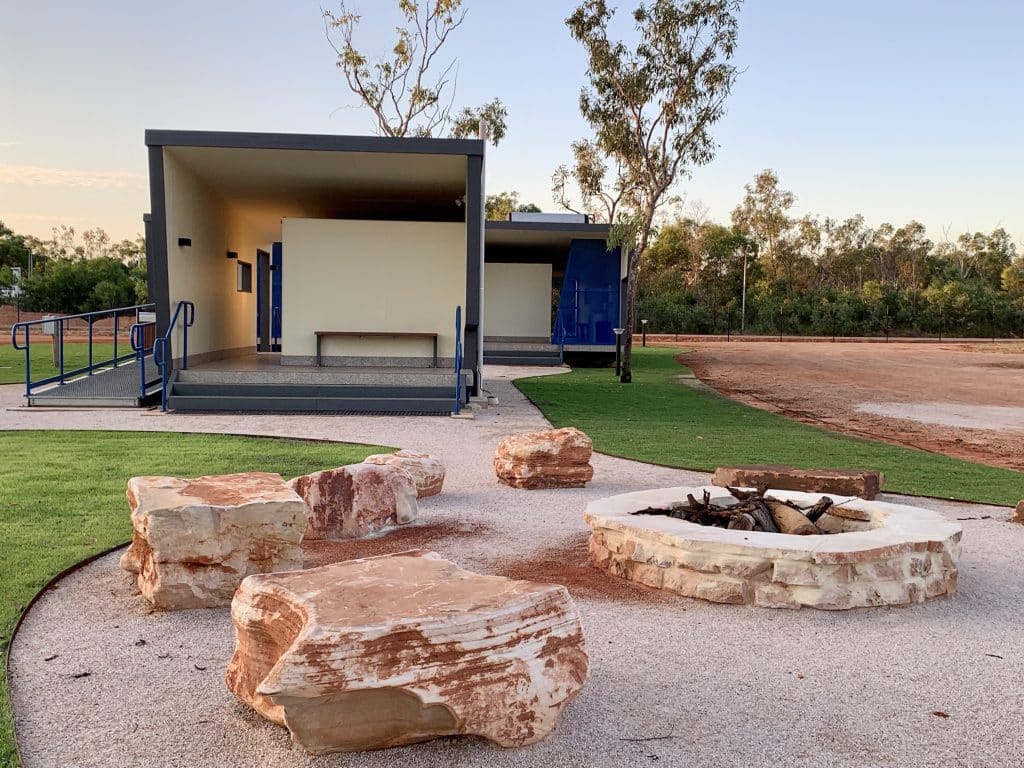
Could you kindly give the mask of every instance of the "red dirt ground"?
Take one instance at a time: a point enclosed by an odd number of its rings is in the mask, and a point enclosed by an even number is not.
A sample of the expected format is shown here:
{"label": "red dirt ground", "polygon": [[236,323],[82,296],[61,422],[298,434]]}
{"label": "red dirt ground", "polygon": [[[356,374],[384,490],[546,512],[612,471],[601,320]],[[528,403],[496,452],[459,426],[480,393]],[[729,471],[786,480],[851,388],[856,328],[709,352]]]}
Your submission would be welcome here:
{"label": "red dirt ground", "polygon": [[1024,343],[888,343],[844,344],[796,342],[689,342],[677,344],[659,344],[687,349],[680,358],[702,382],[733,399],[801,421],[851,434],[914,447],[997,466],[1024,471],[1024,430],[943,426],[908,418],[874,415],[856,410],[856,405],[868,403],[899,403],[940,412],[944,405],[997,406],[1024,410]]}

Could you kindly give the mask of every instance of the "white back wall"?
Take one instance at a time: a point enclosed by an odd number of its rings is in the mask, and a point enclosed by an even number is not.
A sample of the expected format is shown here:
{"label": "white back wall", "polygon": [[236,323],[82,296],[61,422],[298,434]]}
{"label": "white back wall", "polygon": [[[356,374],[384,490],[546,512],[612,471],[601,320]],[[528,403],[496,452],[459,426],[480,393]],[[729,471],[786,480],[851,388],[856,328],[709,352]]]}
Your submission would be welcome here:
{"label": "white back wall", "polygon": [[541,337],[550,340],[551,332],[552,269],[550,264],[491,263],[485,263],[484,336],[489,337]]}
{"label": "white back wall", "polygon": [[[438,355],[443,358],[453,358],[455,345],[454,321],[456,305],[465,311],[467,244],[465,223],[304,219],[283,220],[282,355],[291,357],[316,355],[315,331],[438,332]],[[431,343],[423,339],[324,339],[324,356],[391,357],[431,357]]]}

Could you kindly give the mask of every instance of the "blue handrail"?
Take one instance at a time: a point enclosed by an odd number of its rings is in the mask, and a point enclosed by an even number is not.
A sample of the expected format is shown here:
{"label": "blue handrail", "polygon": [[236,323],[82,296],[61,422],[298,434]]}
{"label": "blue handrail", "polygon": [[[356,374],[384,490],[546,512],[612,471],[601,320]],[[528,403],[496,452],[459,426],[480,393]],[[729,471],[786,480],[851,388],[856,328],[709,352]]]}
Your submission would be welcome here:
{"label": "blue handrail", "polygon": [[155,333],[153,346],[146,347],[146,331],[151,328],[155,328],[156,322],[135,323],[130,327],[129,338],[130,346],[135,353],[139,362],[139,396],[141,400],[146,398],[149,381],[146,371],[146,358],[153,353],[155,344]]}
{"label": "blue handrail", "polygon": [[457,306],[455,316],[455,399],[454,412],[457,416],[461,412],[462,400],[462,372],[463,356],[462,333],[462,310],[461,306]]}
{"label": "blue handrail", "polygon": [[182,369],[188,369],[188,328],[194,324],[195,307],[192,301],[179,301],[164,336],[155,338],[153,349],[153,358],[160,371],[161,389],[161,410],[167,412],[167,392],[170,374],[172,370],[173,358],[171,354],[171,337],[184,310],[182,345]]}
{"label": "blue handrail", "polygon": [[[137,349],[126,355],[118,355],[119,320],[123,314],[134,313],[137,324],[140,312],[154,309],[154,303],[54,317],[50,319],[23,321],[13,324],[11,331],[11,344],[14,350],[25,352],[25,396],[30,397],[34,388],[54,383],[65,384],[69,379],[82,375],[92,375],[96,370],[118,366],[122,363],[139,359]],[[49,326],[56,341],[58,375],[33,380],[31,370],[31,352],[32,328]],[[75,320],[83,320],[88,324],[87,345],[87,362],[85,366],[68,371],[65,366],[65,324]],[[94,352],[93,326],[96,320],[108,316],[113,316],[114,328],[112,357],[96,362]],[[23,336],[23,341],[19,343],[19,335]]]}

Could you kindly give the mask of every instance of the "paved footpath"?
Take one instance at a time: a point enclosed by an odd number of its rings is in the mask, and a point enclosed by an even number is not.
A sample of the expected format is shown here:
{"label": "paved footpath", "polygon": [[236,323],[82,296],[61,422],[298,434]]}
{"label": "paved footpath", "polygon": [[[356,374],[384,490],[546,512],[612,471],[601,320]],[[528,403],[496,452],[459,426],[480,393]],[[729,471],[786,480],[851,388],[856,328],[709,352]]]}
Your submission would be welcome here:
{"label": "paved footpath", "polygon": [[845,612],[781,611],[710,604],[635,588],[586,567],[582,508],[591,499],[644,488],[706,483],[708,475],[594,455],[595,480],[585,489],[526,492],[496,484],[490,461],[502,436],[548,426],[542,415],[510,384],[513,377],[550,370],[497,369],[487,384],[501,402],[470,420],[424,417],[161,414],[147,411],[22,409],[19,387],[0,387],[0,429],[108,429],[272,435],[375,443],[426,450],[444,457],[449,470],[444,493],[422,501],[419,523],[368,543],[374,553],[423,546],[478,571],[566,583],[581,609],[591,662],[591,679],[550,738],[533,747],[506,751],[474,739],[449,739],[378,752],[312,758],[290,743],[286,730],[264,721],[228,693],[222,678],[233,647],[233,633],[227,609],[153,613],[118,566],[115,553],[67,577],[32,609],[10,650],[15,721],[27,768],[50,766],[68,768],[194,766],[481,766],[760,766],[1019,766],[1024,763],[1024,647],[1021,643],[1024,526],[1007,525],[1008,509],[886,497],[938,509],[950,517],[990,517],[966,522],[959,592],[955,598],[901,609],[869,609]]}

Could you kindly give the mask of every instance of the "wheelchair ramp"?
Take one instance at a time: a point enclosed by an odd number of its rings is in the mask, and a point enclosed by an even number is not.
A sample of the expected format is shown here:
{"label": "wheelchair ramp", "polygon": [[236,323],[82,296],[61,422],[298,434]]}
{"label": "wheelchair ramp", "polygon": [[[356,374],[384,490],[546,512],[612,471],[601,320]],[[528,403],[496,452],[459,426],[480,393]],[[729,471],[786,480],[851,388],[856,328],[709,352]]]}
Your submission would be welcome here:
{"label": "wheelchair ramp", "polygon": [[[73,380],[34,392],[28,398],[28,404],[32,406],[87,407],[139,407],[151,396],[159,393],[159,378],[148,382],[146,398],[140,398],[140,373],[138,362],[128,362],[115,368],[100,370]],[[158,370],[150,356],[145,360],[147,373]]]}

